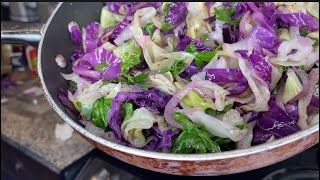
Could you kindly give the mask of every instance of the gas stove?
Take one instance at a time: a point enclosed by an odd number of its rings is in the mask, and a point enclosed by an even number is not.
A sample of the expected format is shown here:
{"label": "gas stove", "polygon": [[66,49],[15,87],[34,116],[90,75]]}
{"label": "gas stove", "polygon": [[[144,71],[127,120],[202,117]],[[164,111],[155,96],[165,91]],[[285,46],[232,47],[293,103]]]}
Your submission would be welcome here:
{"label": "gas stove", "polygon": [[[194,177],[177,176],[158,173],[133,166],[112,157],[97,149],[95,149],[81,159],[65,169],[61,174],[62,178],[66,180],[73,179],[79,180],[86,179],[94,179],[98,180],[102,179],[119,180],[145,180],[153,179],[151,180],[160,179],[173,179],[177,180],[182,179],[184,180],[194,178]],[[243,173],[222,176],[208,177],[197,177],[197,179],[219,179],[223,180],[244,179],[249,180],[251,179],[258,180],[318,180],[319,178],[319,143],[317,145],[299,154],[284,161],[262,168]]]}

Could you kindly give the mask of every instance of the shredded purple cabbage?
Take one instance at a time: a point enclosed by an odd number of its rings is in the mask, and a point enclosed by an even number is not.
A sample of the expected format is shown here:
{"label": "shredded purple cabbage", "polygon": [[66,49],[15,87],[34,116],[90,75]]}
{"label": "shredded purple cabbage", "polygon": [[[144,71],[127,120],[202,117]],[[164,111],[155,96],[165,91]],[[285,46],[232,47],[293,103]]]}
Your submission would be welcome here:
{"label": "shredded purple cabbage", "polygon": [[154,125],[151,129],[152,134],[154,137],[143,149],[155,151],[161,151],[165,150],[169,151],[169,150],[173,144],[173,137],[179,133],[181,131],[178,129],[174,130],[170,129],[164,130],[162,133],[159,129],[157,125]]}
{"label": "shredded purple cabbage", "polygon": [[152,7],[157,8],[161,6],[163,4],[160,2],[138,2],[134,4],[129,10],[127,14],[128,15],[132,15],[139,9],[145,8],[148,7]]}
{"label": "shredded purple cabbage", "polygon": [[298,122],[299,116],[299,111],[297,103],[293,103],[295,104],[287,104],[285,107],[285,109],[288,114],[294,121]]}
{"label": "shredded purple cabbage", "polygon": [[226,24],[223,24],[222,30],[223,32],[222,31],[223,37],[223,41],[226,43],[234,43],[238,41],[240,33],[238,32],[240,31],[233,31],[230,25]]}
{"label": "shredded purple cabbage", "polygon": [[77,45],[80,46],[82,43],[82,32],[80,28],[75,24],[76,25],[71,26],[70,30],[71,36],[72,41]]}
{"label": "shredded purple cabbage", "polygon": [[73,104],[68,98],[67,94],[62,91],[64,90],[60,89],[59,89],[57,93],[58,98],[69,114],[72,117],[78,120],[81,119],[80,113],[77,110]]}
{"label": "shredded purple cabbage", "polygon": [[257,121],[257,125],[263,130],[268,132],[277,137],[283,137],[294,133],[300,130],[301,130],[296,121],[290,117],[286,111],[278,106],[274,101],[270,101],[269,103],[269,107],[270,107],[269,111],[263,113],[263,114]]}
{"label": "shredded purple cabbage", "polygon": [[186,16],[187,12],[187,6],[186,2],[171,2],[170,5],[169,9],[168,14],[166,17],[165,21],[168,23],[172,24],[174,28],[178,26],[185,21]]}
{"label": "shredded purple cabbage", "polygon": [[255,53],[263,54],[263,49],[266,49],[272,52],[276,53],[279,45],[279,41],[276,34],[272,32],[261,26],[255,26],[249,35],[252,39],[253,37],[253,42],[255,46],[254,49],[257,52]]}
{"label": "shredded purple cabbage", "polygon": [[313,107],[319,108],[319,98],[314,95],[313,95],[311,100],[310,105],[315,106]]}
{"label": "shredded purple cabbage", "polygon": [[252,145],[257,145],[265,143],[272,137],[272,134],[266,131],[262,130],[259,126],[255,126],[253,130],[253,136]]}
{"label": "shredded purple cabbage", "polygon": [[263,56],[255,53],[254,53],[250,55],[249,60],[248,58],[249,63],[254,70],[255,68],[256,73],[258,73],[261,78],[266,82],[269,84],[271,83],[271,78],[272,70],[271,65],[267,62]]}
{"label": "shredded purple cabbage", "polygon": [[193,62],[179,75],[182,75],[180,76],[184,78],[187,77],[189,78],[196,74],[202,71],[202,68],[200,68],[195,64],[197,63]]}
{"label": "shredded purple cabbage", "polygon": [[211,6],[216,2],[206,2],[205,4],[209,10],[211,7]]}
{"label": "shredded purple cabbage", "polygon": [[249,86],[247,81],[245,77],[243,75],[240,69],[207,69],[206,71],[205,80],[210,80],[208,81],[214,82],[220,85],[225,85],[231,83],[235,83],[237,84],[230,89],[229,88],[230,95],[238,95],[244,92],[248,87]]}
{"label": "shredded purple cabbage", "polygon": [[[131,9],[129,8],[131,8],[136,4],[138,3],[136,2],[106,2],[106,5],[112,13],[118,14],[122,14],[120,12],[120,7],[123,6],[123,7],[126,13],[127,12]],[[124,13],[123,15],[125,15]]]}
{"label": "shredded purple cabbage", "polygon": [[86,53],[90,53],[94,51],[100,44],[101,46],[100,37],[99,35],[102,33],[102,27],[99,23],[95,22],[91,22],[87,24],[86,31],[85,39]]}
{"label": "shredded purple cabbage", "polygon": [[114,26],[114,29],[112,33],[109,37],[113,40],[117,38],[124,30],[132,21],[131,19],[130,21],[130,19],[126,17],[125,19]]}
{"label": "shredded purple cabbage", "polygon": [[138,106],[140,107],[144,107],[150,111],[155,112],[159,111],[164,109],[170,98],[170,96],[166,95],[160,91],[155,89],[149,89],[149,90],[141,92],[119,92],[113,100],[109,111],[108,118],[109,127],[112,129],[118,139],[121,139],[121,134],[120,129],[121,121],[120,117],[121,103],[131,100]]}
{"label": "shredded purple cabbage", "polygon": [[268,21],[275,12],[275,7],[274,3],[270,2],[241,2],[237,4],[235,13],[233,16],[234,19],[243,17],[244,14],[249,11],[258,12],[262,13],[266,18]]}
{"label": "shredded purple cabbage", "polygon": [[[79,59],[79,63],[77,66],[73,67],[73,71],[81,76],[90,78],[94,80],[98,80],[102,79],[107,80],[116,80],[121,73],[121,60],[103,47],[101,46],[94,51],[90,53],[85,54],[84,56]],[[81,65],[80,63],[88,63],[90,64],[92,68],[94,68],[103,63],[107,63],[107,67],[101,70],[97,70],[89,69],[86,67]]]}
{"label": "shredded purple cabbage", "polygon": [[209,51],[213,51],[213,47],[208,46],[201,42],[197,40],[191,38],[187,36],[185,36],[179,43],[176,48],[177,48],[178,51],[184,51],[189,44],[193,42],[197,48],[198,51],[200,52]]}
{"label": "shredded purple cabbage", "polygon": [[85,55],[84,51],[81,49],[74,49],[74,50],[70,58],[71,63],[75,62],[77,60]]}
{"label": "shredded purple cabbage", "polygon": [[278,11],[276,12],[278,13],[273,14],[269,22],[270,25],[273,26],[277,23],[279,23],[284,27],[292,26],[295,27],[303,27],[312,31],[315,31],[319,29],[319,23],[316,19],[309,15],[302,13],[297,13],[285,14]]}

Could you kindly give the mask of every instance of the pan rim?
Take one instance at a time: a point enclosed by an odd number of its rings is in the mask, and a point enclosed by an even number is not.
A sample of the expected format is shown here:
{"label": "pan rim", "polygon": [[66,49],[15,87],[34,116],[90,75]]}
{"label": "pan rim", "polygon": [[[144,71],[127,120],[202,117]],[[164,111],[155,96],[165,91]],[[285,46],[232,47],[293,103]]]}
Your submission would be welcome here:
{"label": "pan rim", "polygon": [[65,113],[61,110],[57,104],[52,98],[51,94],[49,92],[44,81],[41,65],[41,54],[43,42],[45,38],[48,27],[54,16],[63,4],[63,2],[60,2],[49,18],[42,32],[42,36],[39,44],[38,53],[38,63],[37,67],[41,85],[45,95],[49,103],[58,115],[68,124],[79,133],[95,142],[120,152],[148,158],[165,160],[178,161],[210,161],[215,160],[228,159],[247,156],[260,153],[265,151],[269,151],[292,143],[301,139],[306,138],[315,133],[319,132],[319,124],[316,124],[308,128],[295,133],[290,135],[276,140],[272,142],[255,146],[245,149],[234,150],[216,153],[196,154],[178,154],[157,152],[149,151],[130,147],[119,144],[105,139],[95,135],[91,133],[84,129],[81,125],[77,123]]}

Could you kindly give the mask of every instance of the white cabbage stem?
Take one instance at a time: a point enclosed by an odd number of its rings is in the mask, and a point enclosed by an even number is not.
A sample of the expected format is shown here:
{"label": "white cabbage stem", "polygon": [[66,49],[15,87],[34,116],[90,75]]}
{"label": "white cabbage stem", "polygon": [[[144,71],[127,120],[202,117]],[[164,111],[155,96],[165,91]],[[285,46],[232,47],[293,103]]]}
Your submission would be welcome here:
{"label": "white cabbage stem", "polygon": [[316,89],[312,87],[315,87],[319,80],[319,69],[317,68],[313,68],[315,69],[312,69],[308,76],[310,81],[310,87],[308,92],[306,96],[302,97],[298,102],[299,116],[298,125],[303,129],[304,129],[308,128],[307,119],[308,117],[307,112],[307,108],[311,101],[312,95],[314,94],[315,90]]}
{"label": "white cabbage stem", "polygon": [[244,110],[249,111],[251,110],[259,112],[262,111],[266,111],[269,109],[268,102],[270,98],[270,93],[269,88],[265,81],[263,80],[254,72],[250,68],[244,59],[240,58],[239,59],[239,66],[243,74],[247,80],[250,87],[255,96],[255,102],[247,105],[243,106]]}
{"label": "white cabbage stem", "polygon": [[177,90],[172,81],[171,82],[168,78],[161,74],[156,74],[154,75],[149,75],[150,83],[151,87],[154,87],[159,90],[168,94],[173,95]]}
{"label": "white cabbage stem", "polygon": [[251,147],[251,143],[253,139],[253,128],[255,127],[256,123],[256,121],[252,121],[254,122],[251,122],[247,124],[248,126],[248,131],[244,137],[239,141],[236,144],[237,149],[246,149],[250,147]]}
{"label": "white cabbage stem", "polygon": [[151,138],[146,138],[142,132],[143,129],[150,129],[156,121],[163,131],[164,127],[165,129],[163,121],[164,121],[163,116],[159,116],[153,113],[146,109],[147,108],[141,107],[143,108],[136,109],[133,113],[132,117],[125,121],[121,124],[121,129],[122,137],[126,140],[130,142],[133,146],[140,148],[144,146],[148,143]]}
{"label": "white cabbage stem", "polygon": [[193,122],[196,124],[204,126],[206,130],[207,130],[213,135],[224,138],[229,138],[235,142],[239,141],[244,137],[248,130],[246,129],[241,130],[228,122],[222,121],[218,119],[203,112],[202,110],[194,108],[195,109],[186,109],[178,110],[188,116],[191,120]]}

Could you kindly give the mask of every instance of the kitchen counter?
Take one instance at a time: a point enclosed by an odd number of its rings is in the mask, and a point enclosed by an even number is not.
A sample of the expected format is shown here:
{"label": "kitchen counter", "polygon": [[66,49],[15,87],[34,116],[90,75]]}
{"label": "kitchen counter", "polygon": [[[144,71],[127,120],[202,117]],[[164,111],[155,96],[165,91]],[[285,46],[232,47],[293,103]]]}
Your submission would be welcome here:
{"label": "kitchen counter", "polygon": [[[30,157],[48,168],[54,172],[59,173],[65,168],[94,149],[94,146],[81,137],[78,133],[74,131],[72,137],[66,141],[62,141],[56,138],[54,132],[56,123],[63,123],[63,121],[54,111],[45,99],[39,100],[37,105],[30,103],[24,102],[15,97],[9,98],[8,104],[1,105],[1,139]],[[27,97],[22,99],[28,99]]]}

